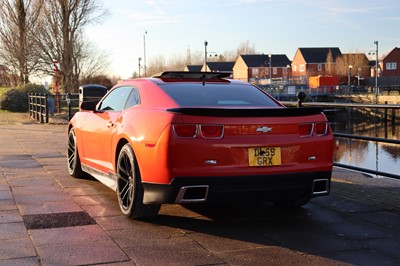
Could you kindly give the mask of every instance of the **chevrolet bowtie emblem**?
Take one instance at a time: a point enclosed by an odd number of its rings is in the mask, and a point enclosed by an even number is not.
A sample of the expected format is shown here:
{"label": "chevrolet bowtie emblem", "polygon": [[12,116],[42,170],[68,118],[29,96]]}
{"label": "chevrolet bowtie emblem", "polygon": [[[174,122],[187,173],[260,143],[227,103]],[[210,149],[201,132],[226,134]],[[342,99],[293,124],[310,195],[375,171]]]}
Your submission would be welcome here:
{"label": "chevrolet bowtie emblem", "polygon": [[271,128],[269,127],[264,126],[266,127],[258,127],[256,130],[256,132],[260,132],[267,133],[272,131],[272,126]]}

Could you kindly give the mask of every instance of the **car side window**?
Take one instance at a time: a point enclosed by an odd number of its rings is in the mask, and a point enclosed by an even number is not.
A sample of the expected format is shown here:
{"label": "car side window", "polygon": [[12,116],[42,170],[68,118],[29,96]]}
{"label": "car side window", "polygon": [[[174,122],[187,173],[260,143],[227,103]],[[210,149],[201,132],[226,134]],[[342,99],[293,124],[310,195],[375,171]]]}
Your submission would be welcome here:
{"label": "car side window", "polygon": [[139,104],[140,103],[140,99],[138,89],[136,88],[132,88],[132,90],[130,94],[126,103],[125,108],[128,108]]}
{"label": "car side window", "polygon": [[124,108],[128,98],[133,88],[129,87],[119,87],[114,89],[102,100],[102,101],[99,106],[99,110],[102,111],[122,111]]}

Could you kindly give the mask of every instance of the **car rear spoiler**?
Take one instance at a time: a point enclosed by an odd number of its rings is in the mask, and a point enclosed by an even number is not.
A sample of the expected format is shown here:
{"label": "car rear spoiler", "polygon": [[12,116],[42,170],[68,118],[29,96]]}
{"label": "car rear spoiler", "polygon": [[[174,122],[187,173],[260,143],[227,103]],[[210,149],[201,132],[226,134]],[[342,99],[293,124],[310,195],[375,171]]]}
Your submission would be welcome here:
{"label": "car rear spoiler", "polygon": [[180,108],[173,108],[167,109],[167,111],[177,113],[188,115],[197,116],[224,117],[284,117],[288,117],[292,116],[294,117],[314,115],[322,113],[322,108],[318,107],[311,107],[289,108],[255,108],[251,109],[245,108],[207,108],[185,107]]}

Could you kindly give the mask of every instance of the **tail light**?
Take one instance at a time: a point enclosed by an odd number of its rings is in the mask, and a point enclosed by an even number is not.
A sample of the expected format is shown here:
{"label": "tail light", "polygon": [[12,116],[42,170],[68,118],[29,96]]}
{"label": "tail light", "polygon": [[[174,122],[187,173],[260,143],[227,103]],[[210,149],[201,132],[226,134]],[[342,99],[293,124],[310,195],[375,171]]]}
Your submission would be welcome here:
{"label": "tail light", "polygon": [[317,135],[320,136],[326,135],[328,131],[328,123],[324,122],[320,123],[316,123],[315,126],[315,130]]}
{"label": "tail light", "polygon": [[197,134],[197,126],[194,124],[174,124],[173,127],[175,133],[178,137],[189,138],[195,138]]}
{"label": "tail light", "polygon": [[215,139],[219,139],[223,137],[224,129],[223,125],[200,125],[200,130],[202,137],[208,139],[208,138]]}
{"label": "tail light", "polygon": [[176,136],[184,138],[196,138],[198,134],[199,131],[201,136],[202,137],[206,139],[220,139],[223,137],[224,133],[224,127],[223,125],[219,125],[199,124],[198,125],[194,124],[173,124],[173,129],[176,135]]}
{"label": "tail light", "polygon": [[298,127],[299,135],[302,137],[307,137],[312,136],[314,127],[314,124],[312,123],[309,123],[305,124],[299,124]]}
{"label": "tail light", "polygon": [[298,127],[298,131],[300,136],[303,137],[310,137],[314,134],[318,136],[323,136],[327,134],[329,129],[328,124],[327,122],[318,122],[316,123],[311,123],[299,124]]}

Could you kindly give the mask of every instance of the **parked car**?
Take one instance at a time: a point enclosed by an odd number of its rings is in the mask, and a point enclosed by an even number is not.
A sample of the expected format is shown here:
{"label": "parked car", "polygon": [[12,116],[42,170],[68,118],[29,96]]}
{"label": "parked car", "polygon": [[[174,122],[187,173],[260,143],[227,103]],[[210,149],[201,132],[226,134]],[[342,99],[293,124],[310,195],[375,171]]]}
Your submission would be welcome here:
{"label": "parked car", "polygon": [[333,160],[333,136],[328,121],[319,107],[287,108],[259,88],[249,83],[227,79],[230,73],[210,72],[165,72],[153,77],[122,81],[110,90],[97,104],[85,101],[80,105],[81,111],[76,113],[68,125],[68,168],[70,176],[77,177],[89,174],[116,191],[121,211],[127,216],[137,219],[155,216],[163,203],[242,202],[271,202],[278,206],[303,206],[313,197],[329,194]]}

